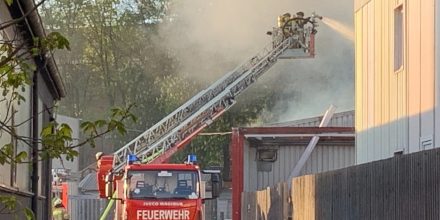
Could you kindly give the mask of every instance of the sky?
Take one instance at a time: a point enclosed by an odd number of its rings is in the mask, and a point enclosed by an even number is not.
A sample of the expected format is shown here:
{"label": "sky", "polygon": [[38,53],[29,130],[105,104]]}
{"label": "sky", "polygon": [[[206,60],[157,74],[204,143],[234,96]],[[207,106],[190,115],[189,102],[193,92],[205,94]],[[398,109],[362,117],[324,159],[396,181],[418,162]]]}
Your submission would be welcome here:
{"label": "sky", "polygon": [[[325,17],[335,20],[346,26],[349,30],[353,30],[353,0],[332,1],[328,0],[312,0],[306,1],[288,0],[176,0],[171,3],[170,10],[174,20],[167,25],[162,25],[159,34],[158,41],[165,46],[174,49],[181,61],[180,66],[183,73],[188,74],[206,83],[206,87],[213,81],[234,68],[240,63],[253,56],[266,45],[272,41],[265,33],[277,24],[277,16],[287,12],[294,14],[298,11],[303,11],[307,16],[314,12]],[[259,80],[259,84],[271,81],[282,99],[278,100],[271,113],[276,116],[273,122],[281,122],[320,115],[332,104],[336,106],[338,112],[354,109],[354,42],[321,22],[316,37],[316,58],[306,60],[280,60]]]}

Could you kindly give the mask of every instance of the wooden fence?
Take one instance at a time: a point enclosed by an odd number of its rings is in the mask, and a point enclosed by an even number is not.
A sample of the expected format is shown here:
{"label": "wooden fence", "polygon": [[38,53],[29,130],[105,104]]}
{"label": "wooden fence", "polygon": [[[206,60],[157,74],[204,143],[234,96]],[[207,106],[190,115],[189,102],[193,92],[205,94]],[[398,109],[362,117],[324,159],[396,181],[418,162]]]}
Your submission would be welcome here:
{"label": "wooden fence", "polygon": [[281,183],[274,187],[256,192],[243,192],[242,197],[242,220],[289,219],[289,215],[295,220],[321,219],[325,220],[330,219],[344,220],[359,219],[418,219],[440,219],[440,148],[416,153],[399,156],[390,159],[354,166],[347,168],[318,174],[299,177],[292,179],[290,192],[286,183]]}
{"label": "wooden fence", "polygon": [[277,186],[260,191],[254,192],[243,192],[242,197],[242,207],[241,220],[267,219],[287,219],[289,207],[289,199],[290,195],[287,183],[278,183]]}

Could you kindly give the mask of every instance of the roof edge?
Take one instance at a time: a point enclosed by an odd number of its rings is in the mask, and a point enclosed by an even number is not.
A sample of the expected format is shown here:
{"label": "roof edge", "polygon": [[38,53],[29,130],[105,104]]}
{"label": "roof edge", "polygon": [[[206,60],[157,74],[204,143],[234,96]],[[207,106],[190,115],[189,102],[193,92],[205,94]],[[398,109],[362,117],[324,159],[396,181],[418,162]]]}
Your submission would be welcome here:
{"label": "roof edge", "polygon": [[[55,99],[59,100],[60,99],[66,96],[66,92],[65,87],[61,77],[57,66],[55,60],[51,51],[45,53],[43,57],[39,57],[41,58],[46,69],[48,73],[49,77],[53,84],[56,94],[57,92]],[[46,35],[42,22],[40,15],[38,13],[38,8],[29,14],[25,20],[28,25],[28,30],[30,34],[39,37],[45,37]],[[18,12],[22,15],[29,11],[34,9],[36,5],[33,0],[17,0],[18,6]],[[11,8],[10,6],[10,10],[14,10]]]}
{"label": "roof edge", "polygon": [[239,127],[241,128],[237,128],[241,134],[245,135],[246,134],[309,134],[332,133],[355,133],[355,128],[353,127]]}

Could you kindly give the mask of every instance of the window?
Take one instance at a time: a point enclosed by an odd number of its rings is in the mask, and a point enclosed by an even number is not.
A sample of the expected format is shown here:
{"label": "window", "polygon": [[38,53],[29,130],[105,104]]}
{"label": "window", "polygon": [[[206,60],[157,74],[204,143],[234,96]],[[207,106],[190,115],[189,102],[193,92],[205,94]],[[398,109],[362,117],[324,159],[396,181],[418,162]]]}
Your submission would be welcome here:
{"label": "window", "polygon": [[133,199],[161,199],[165,198],[184,199],[197,199],[199,196],[199,180],[197,171],[181,170],[132,170],[127,173],[128,198]]}
{"label": "window", "polygon": [[404,45],[404,32],[403,34],[404,25],[403,6],[401,5],[395,9],[394,12],[394,71],[396,71],[400,70],[403,66]]}

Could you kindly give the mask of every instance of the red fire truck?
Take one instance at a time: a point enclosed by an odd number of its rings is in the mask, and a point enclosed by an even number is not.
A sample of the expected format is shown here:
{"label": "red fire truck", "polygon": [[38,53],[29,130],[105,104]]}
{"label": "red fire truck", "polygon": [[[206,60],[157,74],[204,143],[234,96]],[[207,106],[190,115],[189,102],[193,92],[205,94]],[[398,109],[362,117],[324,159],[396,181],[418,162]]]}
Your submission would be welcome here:
{"label": "red fire truck", "polygon": [[[220,172],[206,171],[202,172],[194,162],[194,157],[190,157],[186,164],[163,164],[176,152],[183,147],[194,137],[236,103],[235,98],[243,92],[280,59],[312,58],[315,56],[314,39],[317,23],[314,19],[322,17],[313,14],[309,17],[304,17],[302,12],[298,12],[295,17],[287,13],[279,17],[279,25],[267,34],[272,36],[272,42],[255,56],[249,59],[208,87],[193,97],[166,117],[111,155],[97,155],[99,169],[97,174],[100,196],[111,200],[100,220],[106,219],[111,209],[112,205],[116,200],[115,219],[142,220],[158,220],[165,219],[169,220],[184,219],[197,220],[204,219],[203,206],[204,200],[217,197],[219,192]],[[200,178],[203,173],[211,176],[210,184],[206,185]]]}

